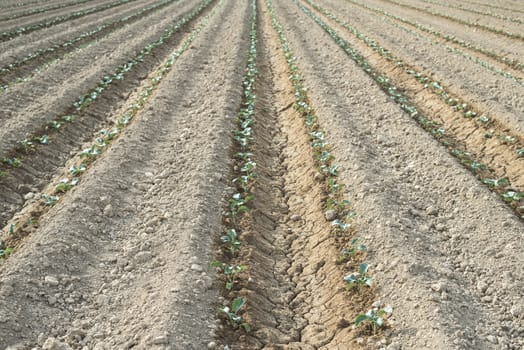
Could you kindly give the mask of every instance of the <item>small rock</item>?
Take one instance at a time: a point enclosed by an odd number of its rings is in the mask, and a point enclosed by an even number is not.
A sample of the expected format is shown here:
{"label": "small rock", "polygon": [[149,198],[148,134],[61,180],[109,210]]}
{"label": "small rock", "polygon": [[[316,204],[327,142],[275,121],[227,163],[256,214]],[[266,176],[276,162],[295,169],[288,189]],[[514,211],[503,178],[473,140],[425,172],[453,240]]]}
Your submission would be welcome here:
{"label": "small rock", "polygon": [[107,204],[103,210],[103,213],[105,216],[112,217],[114,212],[113,213],[113,208],[111,204]]}
{"label": "small rock", "polygon": [[520,306],[516,305],[513,305],[510,310],[510,312],[514,317],[518,317],[522,314],[522,310]]}
{"label": "small rock", "polygon": [[190,268],[191,268],[191,270],[198,272],[202,272],[203,270],[202,266],[198,264],[192,264]]}
{"label": "small rock", "polygon": [[155,338],[154,337],[153,343],[157,345],[168,344],[169,340],[167,336],[163,335],[164,336],[159,336]]}
{"label": "small rock", "polygon": [[325,212],[324,215],[327,221],[333,221],[337,216],[337,212],[334,210],[330,209]]}
{"label": "small rock", "polygon": [[432,206],[430,206],[426,208],[426,213],[429,215],[436,216],[438,214],[438,210],[434,207]]}
{"label": "small rock", "polygon": [[210,349],[215,349],[216,347],[216,343],[214,342],[210,342],[207,344],[207,348]]}
{"label": "small rock", "polygon": [[59,282],[57,278],[53,276],[45,276],[44,281],[47,284],[51,286],[58,286],[59,284]]}
{"label": "small rock", "polygon": [[28,193],[24,195],[24,199],[27,200],[33,199],[35,196],[36,195],[32,192],[28,192]]}
{"label": "small rock", "polygon": [[57,301],[57,298],[53,296],[49,296],[48,298],[48,302],[50,305],[54,305]]}
{"label": "small rock", "polygon": [[289,218],[294,221],[300,221],[302,219],[300,215],[296,214],[293,215]]}
{"label": "small rock", "polygon": [[68,344],[64,343],[61,342],[52,337],[49,337],[44,343],[42,347],[43,350],[72,350],[70,346]]}
{"label": "small rock", "polygon": [[433,291],[437,292],[441,292],[443,290],[443,286],[441,282],[436,282],[438,283],[433,284],[430,286]]}
{"label": "small rock", "polygon": [[487,339],[490,343],[497,344],[498,344],[498,340],[496,336],[490,335],[489,336],[488,334]]}
{"label": "small rock", "polygon": [[477,286],[477,290],[482,293],[486,292],[488,285],[485,281],[482,280],[478,282],[476,288]]}

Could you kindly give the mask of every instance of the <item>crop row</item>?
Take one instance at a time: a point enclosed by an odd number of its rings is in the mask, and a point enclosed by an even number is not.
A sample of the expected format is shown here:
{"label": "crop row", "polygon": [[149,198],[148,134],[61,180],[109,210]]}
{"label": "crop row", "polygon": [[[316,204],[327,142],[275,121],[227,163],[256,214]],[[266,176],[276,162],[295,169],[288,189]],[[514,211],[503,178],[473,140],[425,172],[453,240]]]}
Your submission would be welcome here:
{"label": "crop row", "polygon": [[463,0],[464,3],[467,3],[477,5],[481,5],[487,7],[513,12],[524,13],[524,10],[520,10],[515,8],[509,8],[501,6],[496,6],[498,5],[491,4],[484,2],[480,2],[468,0]]}
{"label": "crop row", "polygon": [[[223,257],[228,261],[213,261],[211,265],[223,273],[225,281],[226,297],[232,296],[230,301],[218,308],[218,314],[234,331],[240,328],[249,333],[253,327],[241,314],[247,302],[246,297],[238,296],[234,289],[235,285],[238,281],[238,274],[248,268],[246,265],[237,264],[235,260],[242,245],[241,237],[244,225],[242,221],[251,209],[250,207],[255,199],[253,190],[256,180],[256,163],[253,158],[252,147],[254,133],[253,128],[255,121],[255,106],[256,100],[255,85],[258,74],[257,67],[257,11],[256,0],[251,0],[249,43],[246,71],[243,80],[243,98],[242,105],[238,114],[236,129],[233,133],[234,165],[234,178],[232,182],[235,192],[228,198],[226,207],[223,215],[224,233],[220,239],[223,246]],[[223,349],[230,349],[230,345],[226,344]]]}
{"label": "crop row", "polygon": [[429,44],[443,47],[447,51],[452,53],[457,54],[465,58],[483,68],[498,75],[511,80],[515,82],[520,85],[524,86],[524,79],[509,72],[501,69],[495,66],[489,62],[482,59],[476,56],[473,56],[462,50],[454,46],[450,46],[445,43],[445,41],[441,42],[437,40],[433,40],[429,37],[424,36],[423,34],[419,32],[402,25],[395,21],[385,16],[382,20],[388,23],[392,26],[397,28],[403,31],[419,38],[425,41]]}
{"label": "crop row", "polygon": [[[445,4],[446,7],[457,9],[475,14],[487,16],[499,19],[516,23],[524,24],[524,21],[518,18],[511,17],[502,15],[497,13],[491,12],[482,11],[462,6],[463,5],[457,4],[453,5],[448,3],[449,4]],[[443,4],[436,1],[430,0],[422,0],[423,2],[433,4],[441,5],[445,6]]]}
{"label": "crop row", "polygon": [[[390,50],[384,47],[377,42],[362,33],[348,23],[338,18],[333,14],[311,0],[306,0],[311,6],[324,15],[337,23],[347,30],[357,38],[362,41],[370,48],[395,66],[404,68],[407,73],[412,76],[421,84],[424,89],[428,89],[435,94],[450,107],[453,111],[462,113],[463,117],[470,119],[477,117],[478,125],[483,127],[488,131],[491,125],[487,123],[491,120],[487,115],[475,109],[471,104],[459,97],[454,95],[448,91],[442,83],[422,73],[414,67],[408,64],[398,57],[392,54]],[[519,147],[518,142],[511,142],[518,157],[520,149],[524,148],[524,146]],[[508,134],[498,136],[509,137],[516,139],[516,137]]]}
{"label": "crop row", "polygon": [[45,12],[64,8],[66,7],[79,5],[93,0],[74,0],[76,1],[65,3],[59,3],[51,6],[40,8],[33,9],[23,12],[18,13],[13,15],[1,18],[0,17],[0,21],[6,21],[15,19]]}
{"label": "crop row", "polygon": [[[367,250],[365,246],[359,243],[359,238],[355,236],[353,223],[356,213],[351,209],[349,200],[344,199],[345,185],[338,181],[340,167],[334,162],[335,158],[332,152],[332,147],[328,142],[326,132],[322,130],[319,124],[317,115],[311,106],[296,59],[284,33],[284,29],[278,19],[274,8],[270,0],[265,0],[270,13],[272,25],[278,36],[289,70],[289,80],[293,88],[295,99],[293,106],[294,110],[303,118],[304,124],[309,133],[311,147],[314,161],[322,177],[318,178],[326,195],[323,205],[326,209],[325,216],[330,222],[331,234],[335,241],[347,241],[348,245],[342,246],[339,262],[351,262],[359,268],[344,277],[343,281],[347,290],[353,293],[367,293],[374,295],[372,287],[374,282],[368,271],[369,265],[362,261]],[[358,314],[355,319],[355,326],[366,325],[374,334],[385,325],[384,317],[391,314],[392,310],[389,306],[383,309],[371,308],[367,312]]]}
{"label": "crop row", "polygon": [[363,3],[352,0],[345,0],[360,7],[396,20],[416,28],[421,31],[425,32],[448,42],[458,45],[465,48],[485,55],[497,61],[506,65],[511,68],[524,71],[524,63],[516,59],[507,58],[502,56],[498,53],[482,47],[477,46],[472,43],[466,41],[449,34],[443,33],[432,28],[424,25],[418,22],[409,20],[405,18],[398,16],[379,8],[375,8]]}
{"label": "crop row", "polygon": [[4,9],[5,8],[15,8],[20,7],[37,4],[43,3],[47,1],[48,0],[32,0],[34,1],[21,2],[11,3],[13,4],[0,5],[0,8]]}
{"label": "crop row", "polygon": [[34,31],[50,27],[54,25],[95,13],[99,12],[118,6],[132,2],[138,0],[118,0],[107,4],[98,6],[64,15],[59,16],[25,26],[16,28],[12,30],[6,31],[0,33],[0,42],[4,42],[24,34],[27,34]]}
{"label": "crop row", "polygon": [[[45,61],[47,57],[53,55],[52,61],[65,57],[70,52],[79,48],[85,48],[88,44],[107,36],[115,30],[142,18],[150,13],[157,11],[172,3],[181,0],[164,0],[141,9],[132,14],[126,16],[122,18],[108,22],[88,31],[84,32],[77,36],[64,42],[55,44],[49,47],[40,49],[30,53],[23,57],[11,63],[0,68],[0,82],[8,83],[0,87],[0,92],[4,92],[8,90],[10,86],[17,82],[27,81],[31,75],[24,77],[19,71],[21,67],[31,64],[31,72],[39,71],[45,66],[49,65],[50,61]],[[39,67],[33,68],[37,62],[45,62]]]}
{"label": "crop row", "polygon": [[442,18],[458,23],[468,26],[473,27],[479,28],[493,33],[506,36],[514,39],[523,40],[524,36],[520,34],[514,33],[509,31],[475,22],[462,19],[442,13],[424,8],[417,7],[394,0],[384,0],[391,3],[392,3],[401,7],[411,9],[423,13],[429,14],[433,16]]}
{"label": "crop row", "polygon": [[[416,120],[426,130],[450,150],[453,155],[459,159],[462,164],[476,175],[493,190],[500,194],[503,200],[509,203],[519,213],[524,212],[524,193],[512,189],[507,179],[497,182],[498,186],[491,186],[489,180],[495,180],[490,176],[482,175],[493,175],[485,164],[475,160],[471,154],[461,148],[458,142],[448,135],[441,125],[423,115],[407,95],[393,83],[389,77],[383,75],[370,65],[366,58],[353,48],[330,27],[310,10],[297,1],[292,0],[323,29],[328,33],[331,37],[357,65],[361,68],[407,113]],[[404,62],[394,56],[387,50],[374,41],[366,37],[350,26],[316,4],[311,0],[307,0],[313,7],[339,23],[389,61],[393,62],[395,66],[404,67],[409,75],[413,76],[417,81],[437,95],[451,108],[455,111],[459,111],[466,119],[477,118],[478,126],[483,126],[491,122],[490,118],[484,115],[479,116],[472,106],[457,98],[452,97],[440,83],[407,66]],[[517,137],[501,133],[498,137],[503,144],[516,148],[516,158],[524,156],[524,148],[518,146]],[[491,134],[488,138],[495,136]]]}
{"label": "crop row", "polygon": [[[178,59],[189,47],[208,23],[210,18],[215,15],[224,0],[220,0],[219,5],[198,24],[188,35],[184,41],[170,56],[163,64],[150,75],[149,83],[141,88],[135,101],[114,121],[112,126],[100,130],[93,144],[79,152],[75,158],[75,164],[71,166],[61,180],[47,193],[41,194],[39,207],[33,210],[28,219],[23,222],[13,221],[7,225],[6,242],[0,240],[0,258],[8,256],[12,249],[8,245],[9,241],[15,241],[22,238],[31,228],[38,225],[38,218],[59,201],[61,196],[70,190],[80,182],[81,177],[93,163],[123,131],[144,107],[166,75],[171,71],[172,67]],[[174,27],[177,31],[186,23],[200,13],[215,0],[205,0],[194,10],[176,23]],[[66,116],[60,122],[52,123],[59,129],[64,121],[73,122],[72,116]]]}

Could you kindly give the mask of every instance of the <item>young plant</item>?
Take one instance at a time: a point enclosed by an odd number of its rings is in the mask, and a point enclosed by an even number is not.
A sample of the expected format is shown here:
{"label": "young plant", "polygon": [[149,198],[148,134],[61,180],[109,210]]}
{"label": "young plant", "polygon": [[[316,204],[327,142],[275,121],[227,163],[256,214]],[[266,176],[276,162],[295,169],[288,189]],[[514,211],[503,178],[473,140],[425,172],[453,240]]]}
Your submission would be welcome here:
{"label": "young plant", "polygon": [[509,182],[507,178],[494,179],[486,178],[482,180],[484,184],[486,184],[491,187],[494,188],[505,186],[509,185]]}
{"label": "young plant", "polygon": [[228,244],[228,247],[233,257],[234,256],[235,256],[241,245],[241,241],[239,239],[238,241],[238,236],[235,229],[228,229],[226,235],[222,236],[221,239],[222,242]]}
{"label": "young plant", "polygon": [[0,242],[0,258],[6,258],[12,253],[13,249],[10,247],[6,247],[4,242],[1,239]]}
{"label": "young plant", "polygon": [[218,310],[219,314],[225,315],[227,319],[229,324],[235,329],[239,327],[243,328],[246,333],[250,332],[252,328],[250,324],[244,321],[242,317],[239,313],[242,308],[245,304],[245,300],[241,297],[237,297],[231,302],[231,307],[227,306],[220,307]]}
{"label": "young plant", "polygon": [[372,329],[373,334],[376,334],[378,330],[384,327],[385,323],[384,316],[386,315],[390,315],[393,311],[391,307],[385,307],[384,309],[380,309],[376,311],[372,309],[365,314],[361,314],[357,316],[355,320],[355,324],[357,327],[366,324],[370,324]]}
{"label": "young plant", "polygon": [[514,202],[515,201],[517,202],[524,198],[524,192],[510,191],[508,191],[504,193],[503,192],[502,196],[504,200],[510,203]]}
{"label": "young plant", "polygon": [[248,212],[250,208],[246,205],[255,198],[254,197],[253,195],[246,195],[244,198],[241,193],[235,193],[229,200],[229,205],[231,212],[234,217],[239,214],[244,212]]}
{"label": "young plant", "polygon": [[22,148],[25,153],[29,153],[30,151],[34,150],[34,144],[29,140],[25,139],[21,141],[20,140],[20,144]]}
{"label": "young plant", "polygon": [[2,158],[2,163],[3,163],[9,166],[14,167],[16,168],[21,166],[22,162],[17,158],[4,158],[3,160]]}
{"label": "young plant", "polygon": [[350,246],[351,247],[342,249],[341,256],[339,259],[341,262],[349,260],[357,255],[357,253],[361,252],[363,253],[367,252],[367,248],[366,246],[362,244],[358,244],[360,238],[355,238],[350,242]]}
{"label": "young plant", "polygon": [[47,206],[54,206],[57,202],[59,199],[59,197],[57,196],[49,195],[42,194],[40,198],[44,200],[44,204]]}
{"label": "young plant", "polygon": [[34,140],[40,143],[41,144],[45,145],[49,144],[49,137],[47,135],[44,135],[40,136],[36,136],[35,135]]}
{"label": "young plant", "polygon": [[218,261],[213,261],[211,264],[212,267],[216,267],[220,269],[224,274],[226,278],[226,287],[227,291],[232,289],[235,282],[235,276],[239,273],[247,269],[248,268],[244,265],[229,265],[225,263]]}
{"label": "young plant", "polygon": [[359,267],[359,271],[351,274],[343,278],[346,283],[347,281],[346,289],[348,290],[352,289],[356,287],[361,287],[366,285],[370,287],[372,286],[372,278],[366,274],[368,270],[369,265],[365,263],[361,263]]}

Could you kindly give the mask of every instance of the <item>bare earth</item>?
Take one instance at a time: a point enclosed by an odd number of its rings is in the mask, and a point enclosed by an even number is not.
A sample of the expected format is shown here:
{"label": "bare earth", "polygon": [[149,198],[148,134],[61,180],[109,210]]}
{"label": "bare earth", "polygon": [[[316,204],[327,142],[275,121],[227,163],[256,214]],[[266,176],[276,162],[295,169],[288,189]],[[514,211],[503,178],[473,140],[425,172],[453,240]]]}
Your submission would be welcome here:
{"label": "bare earth", "polygon": [[[345,0],[177,0],[170,2],[139,0],[2,40],[0,49],[0,114],[0,348],[13,350],[206,349],[329,350],[366,349],[524,349],[524,63],[524,38],[524,5],[517,1]],[[1,32],[115,1],[58,2],[0,1]],[[36,60],[19,63],[26,56],[157,5],[143,15],[114,24],[75,47],[51,50]],[[345,278],[366,263],[372,284],[354,287]],[[245,80],[256,64],[254,81],[253,125],[241,122],[252,95]],[[369,311],[384,312],[384,325],[356,324],[357,317]],[[254,174],[246,188],[239,184],[248,172],[239,160],[246,156],[253,160]],[[230,281],[213,261],[244,267]],[[253,194],[240,214],[232,215],[235,195]],[[239,251],[234,251],[224,237],[233,224],[239,237]],[[355,238],[368,249],[352,255],[346,252]],[[333,193],[348,201],[338,212],[332,209]],[[232,310],[235,300],[245,304],[229,316],[221,310]],[[73,103],[92,97],[84,107]]]}

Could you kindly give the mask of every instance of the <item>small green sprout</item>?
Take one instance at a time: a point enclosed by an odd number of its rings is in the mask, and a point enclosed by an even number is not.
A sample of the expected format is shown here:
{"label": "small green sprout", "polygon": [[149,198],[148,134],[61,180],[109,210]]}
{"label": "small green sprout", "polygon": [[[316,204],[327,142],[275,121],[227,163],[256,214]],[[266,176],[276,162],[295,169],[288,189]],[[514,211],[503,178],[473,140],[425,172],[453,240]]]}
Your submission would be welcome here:
{"label": "small green sprout", "polygon": [[379,329],[385,326],[384,315],[390,315],[393,311],[391,307],[384,307],[386,308],[376,311],[372,309],[365,314],[361,314],[357,316],[355,320],[355,324],[357,327],[362,325],[365,323],[369,323],[372,328],[373,334],[376,334]]}
{"label": "small green sprout", "polygon": [[239,312],[245,304],[245,300],[241,297],[237,297],[231,302],[231,307],[227,306],[220,307],[218,310],[219,314],[224,314],[227,318],[229,324],[235,328],[242,327],[246,333],[250,332],[252,328],[250,324],[246,322],[244,322],[242,317]]}
{"label": "small green sprout", "polygon": [[3,163],[12,167],[18,168],[19,167],[23,164],[22,163],[18,158],[4,158],[3,160],[2,158],[2,163]]}
{"label": "small green sprout", "polygon": [[29,140],[25,139],[21,141],[20,142],[21,146],[25,153],[29,153],[30,151],[34,150],[34,144]]}
{"label": "small green sprout", "polygon": [[83,164],[82,164],[78,166],[78,167],[74,165],[70,167],[69,172],[71,175],[76,176],[80,175],[82,173],[86,170],[86,166]]}
{"label": "small green sprout", "polygon": [[238,236],[236,230],[234,229],[228,229],[226,235],[225,235],[221,237],[221,241],[228,244],[229,245],[229,249],[232,255],[235,256],[241,245],[241,241],[239,239],[238,241]]}
{"label": "small green sprout", "polygon": [[247,195],[243,198],[241,193],[235,193],[229,200],[229,206],[232,214],[235,216],[240,213],[247,212],[249,211],[249,207],[246,205],[255,198],[254,197],[253,195]]}
{"label": "small green sprout", "polygon": [[507,135],[501,135],[500,134],[499,139],[502,143],[507,144],[507,145],[512,144],[516,142],[516,139],[514,137]]}
{"label": "small green sprout", "polygon": [[14,250],[10,247],[5,247],[5,245],[3,241],[0,241],[0,258],[7,258],[12,252]]}
{"label": "small green sprout", "polygon": [[522,149],[517,149],[517,151],[516,152],[518,157],[524,157],[524,148],[520,148]]}
{"label": "small green sprout", "polygon": [[228,265],[225,263],[218,261],[213,261],[211,264],[212,267],[216,267],[220,269],[224,274],[225,275],[227,280],[226,283],[226,287],[227,291],[232,289],[235,282],[235,275],[247,269],[248,268],[244,265]]}
{"label": "small green sprout", "polygon": [[57,196],[49,195],[42,194],[40,198],[44,200],[44,204],[47,206],[54,206],[57,202],[59,199],[59,197]]}
{"label": "small green sprout", "polygon": [[509,185],[509,182],[507,178],[493,179],[486,178],[482,180],[484,184],[486,184],[491,187],[494,188],[502,186],[506,186]]}
{"label": "small green sprout", "polygon": [[514,201],[518,202],[519,201],[523,198],[524,198],[524,192],[510,191],[508,191],[504,193],[503,192],[502,197],[503,199],[508,202],[511,203]]}
{"label": "small green sprout", "polygon": [[360,238],[355,238],[350,242],[350,246],[351,247],[342,249],[341,256],[339,259],[341,262],[349,260],[350,258],[354,258],[357,254],[359,252],[363,252],[363,253],[367,252],[367,248],[366,246],[362,244],[358,244]]}
{"label": "small green sprout", "polygon": [[328,198],[326,204],[328,210],[334,210],[338,212],[341,212],[345,210],[347,206],[351,205],[349,200],[342,200],[338,201],[338,200],[332,198]]}
{"label": "small green sprout", "polygon": [[74,119],[75,118],[71,115],[65,115],[67,116],[63,116],[62,119],[65,122],[72,123]]}
{"label": "small green sprout", "polygon": [[482,123],[485,124],[489,122],[491,120],[486,116],[480,116],[477,120]]}
{"label": "small green sprout", "polygon": [[372,278],[366,274],[369,268],[369,264],[363,263],[359,267],[359,271],[351,274],[343,278],[346,283],[347,281],[346,289],[349,290],[355,287],[360,287],[366,285],[370,287],[372,286]]}
{"label": "small green sprout", "polygon": [[41,144],[45,145],[49,144],[49,137],[47,135],[44,135],[40,136],[36,136],[35,135],[34,140],[40,143]]}
{"label": "small green sprout", "polygon": [[62,124],[61,122],[55,121],[53,120],[48,123],[48,126],[54,129],[58,129],[61,128]]}

